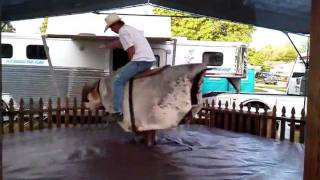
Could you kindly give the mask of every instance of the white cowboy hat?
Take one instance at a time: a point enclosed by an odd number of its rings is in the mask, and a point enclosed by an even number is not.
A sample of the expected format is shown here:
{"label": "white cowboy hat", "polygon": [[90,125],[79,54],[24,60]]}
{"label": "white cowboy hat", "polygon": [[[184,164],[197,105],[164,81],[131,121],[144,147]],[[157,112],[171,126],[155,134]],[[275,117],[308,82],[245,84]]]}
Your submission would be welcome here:
{"label": "white cowboy hat", "polygon": [[108,15],[105,19],[106,24],[104,32],[112,25],[117,22],[121,20],[121,18],[115,13],[111,13],[113,14]]}

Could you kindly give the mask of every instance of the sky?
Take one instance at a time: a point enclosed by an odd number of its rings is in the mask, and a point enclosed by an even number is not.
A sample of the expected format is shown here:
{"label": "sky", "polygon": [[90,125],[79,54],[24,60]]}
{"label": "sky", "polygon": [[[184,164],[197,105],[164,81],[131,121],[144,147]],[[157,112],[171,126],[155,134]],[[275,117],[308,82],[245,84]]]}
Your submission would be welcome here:
{"label": "sky", "polygon": [[[254,48],[258,50],[267,45],[279,45],[286,44],[290,43],[290,41],[286,35],[282,32],[277,30],[270,29],[258,27],[256,27],[256,31],[253,33],[252,37],[252,41],[249,46]],[[304,36],[306,35],[300,35],[288,33],[293,42],[297,47],[300,47],[307,44],[308,42],[308,37]]]}
{"label": "sky", "polygon": [[[250,48],[254,48],[258,50],[267,45],[279,45],[291,43],[287,37],[283,32],[266,28],[256,27],[256,31],[253,33],[252,37],[252,41],[249,45]],[[16,28],[16,32],[18,33],[27,34],[40,33],[40,27],[43,20],[42,17],[41,19],[25,20],[21,21],[17,21],[11,22],[14,27]],[[306,36],[293,34],[289,34],[296,46],[299,47],[307,43],[308,39]],[[49,19],[49,24],[50,22],[50,17]]]}

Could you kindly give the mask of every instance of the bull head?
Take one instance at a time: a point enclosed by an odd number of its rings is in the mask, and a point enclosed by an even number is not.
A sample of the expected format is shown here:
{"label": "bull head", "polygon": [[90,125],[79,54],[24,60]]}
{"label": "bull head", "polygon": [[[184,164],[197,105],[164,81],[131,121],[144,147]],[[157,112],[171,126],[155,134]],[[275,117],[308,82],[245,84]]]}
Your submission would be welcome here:
{"label": "bull head", "polygon": [[97,109],[102,106],[102,100],[100,97],[100,93],[99,88],[100,80],[95,80],[97,81],[92,81],[88,82],[83,86],[82,91],[82,102],[84,102],[85,107],[91,109],[89,110],[93,111]]}

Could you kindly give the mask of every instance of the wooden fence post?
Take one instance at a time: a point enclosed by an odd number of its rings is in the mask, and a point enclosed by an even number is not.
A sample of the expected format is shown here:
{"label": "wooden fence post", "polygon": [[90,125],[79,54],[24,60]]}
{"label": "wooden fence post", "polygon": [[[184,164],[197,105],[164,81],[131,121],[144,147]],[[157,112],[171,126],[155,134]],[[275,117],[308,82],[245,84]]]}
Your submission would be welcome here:
{"label": "wooden fence post", "polygon": [[97,124],[99,121],[99,109],[96,109],[95,112],[95,116],[93,122],[95,124]]}
{"label": "wooden fence post", "polygon": [[276,118],[276,114],[277,110],[275,104],[272,111],[272,115],[271,130],[271,138],[275,139],[276,137],[277,130],[276,129],[276,122],[277,124]]}
{"label": "wooden fence post", "polygon": [[239,115],[239,119],[238,126],[239,132],[245,132],[245,127],[246,123],[245,122],[247,121],[244,121],[243,114],[243,105],[241,102],[240,106]]}
{"label": "wooden fence post", "polygon": [[92,122],[92,113],[91,109],[89,109],[88,114],[88,122],[87,122],[89,126]]}
{"label": "wooden fence post", "polygon": [[84,124],[85,120],[85,106],[83,101],[81,101],[81,110],[80,125],[82,126]]}
{"label": "wooden fence post", "polygon": [[77,121],[78,117],[77,114],[78,116],[77,110],[78,112],[77,103],[77,99],[78,98],[74,97],[73,108],[73,125],[74,127],[77,126]]}
{"label": "wooden fence post", "polygon": [[301,118],[300,127],[300,131],[299,135],[300,133],[299,141],[300,143],[304,143],[305,131],[305,119],[306,121],[305,113],[305,109],[303,108],[301,112]]}
{"label": "wooden fence post", "polygon": [[255,135],[261,136],[260,123],[260,115],[259,117],[260,113],[259,112],[260,108],[258,103],[255,108],[255,117],[253,122]]}
{"label": "wooden fence post", "polygon": [[18,119],[19,127],[19,132],[24,132],[24,100],[21,98],[20,100],[19,113]]}
{"label": "wooden fence post", "polygon": [[195,123],[197,124],[201,124],[202,116],[203,112],[202,114],[202,108],[198,113],[198,118]]}
{"label": "wooden fence post", "polygon": [[30,131],[33,131],[34,127],[33,121],[34,117],[34,110],[33,106],[34,102],[33,104],[33,100],[34,99],[30,98],[29,107],[29,123]]}
{"label": "wooden fence post", "polygon": [[[285,125],[285,120],[281,119],[281,123],[280,134],[280,140],[284,140],[285,138],[285,127],[286,123]],[[284,106],[283,105],[282,111],[282,115],[280,116],[285,118],[286,117],[285,113],[286,115],[286,110]]]}
{"label": "wooden fence post", "polygon": [[294,106],[291,111],[290,126],[290,141],[293,142],[294,142],[295,128],[295,111]]}
{"label": "wooden fence post", "polygon": [[216,127],[215,114],[215,104],[214,100],[212,100],[210,110],[210,127]]}
{"label": "wooden fence post", "polygon": [[236,105],[234,101],[232,104],[231,119],[231,131],[237,132],[237,126],[236,115],[236,110],[235,109]]}
{"label": "wooden fence post", "polygon": [[68,128],[69,126],[69,98],[67,97],[65,97],[65,109],[64,107],[65,111],[64,118],[65,127]]}
{"label": "wooden fence post", "polygon": [[221,106],[222,104],[220,99],[218,102],[217,120],[217,127],[219,128],[223,128],[222,119],[222,110]]}
{"label": "wooden fence post", "polygon": [[268,117],[267,112],[268,110],[266,106],[264,106],[264,111],[261,117],[261,125],[262,123],[261,128],[261,136],[266,137],[267,137],[267,133],[268,121]]}
{"label": "wooden fence post", "polygon": [[9,133],[14,133],[14,118],[15,114],[14,109],[14,103],[12,97],[9,102]]}
{"label": "wooden fence post", "polygon": [[228,111],[230,110],[228,108],[229,104],[227,100],[225,103],[225,109],[223,111],[224,116],[223,117],[223,129],[228,130],[229,130],[230,123],[229,122],[229,115]]}
{"label": "wooden fence post", "polygon": [[50,97],[48,100],[48,128],[51,129],[52,127],[52,101]]}
{"label": "wooden fence post", "polygon": [[[4,107],[5,103],[1,102],[0,106],[3,108],[0,108],[0,109],[2,112],[1,113],[3,117],[2,116],[0,119],[0,135],[3,135],[4,133],[4,119],[3,118],[5,115],[6,117],[5,111],[6,107]],[[0,173],[1,175],[2,170]]]}
{"label": "wooden fence post", "polygon": [[39,100],[39,119],[38,117],[39,123],[38,121],[39,125],[39,129],[42,130],[44,128],[43,121],[43,111],[44,113],[43,106],[43,100],[41,97]]}
{"label": "wooden fence post", "polygon": [[205,106],[205,125],[209,127],[210,127],[210,109],[209,111],[210,106],[208,101],[206,98],[205,104],[204,108]]}
{"label": "wooden fence post", "polygon": [[251,133],[252,135],[251,126],[251,118],[252,120],[251,113],[251,104],[248,104],[247,108],[248,107],[247,113],[246,124],[246,131],[247,133]]}
{"label": "wooden fence post", "polygon": [[61,128],[61,100],[59,96],[57,99],[56,117],[56,126],[57,128]]}

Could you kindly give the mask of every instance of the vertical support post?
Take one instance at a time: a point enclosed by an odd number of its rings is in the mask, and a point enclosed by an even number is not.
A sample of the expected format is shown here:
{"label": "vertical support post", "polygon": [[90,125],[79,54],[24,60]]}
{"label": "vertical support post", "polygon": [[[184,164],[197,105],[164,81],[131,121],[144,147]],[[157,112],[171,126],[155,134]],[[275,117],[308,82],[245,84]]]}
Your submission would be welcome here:
{"label": "vertical support post", "polygon": [[308,100],[306,132],[305,146],[304,177],[305,180],[314,179],[320,179],[320,117],[320,113],[319,109],[320,105],[320,85],[319,81],[320,73],[319,68],[320,70],[320,28],[319,24],[320,20],[320,0],[312,0],[311,4],[311,14],[310,35],[311,39],[310,58],[310,67],[308,85]]}
{"label": "vertical support post", "polygon": [[[2,29],[0,29],[0,94],[1,92],[0,101],[0,138],[1,138],[0,143],[0,147],[2,150],[2,137],[1,137],[3,133],[3,114],[2,91],[2,49],[1,35]],[[0,155],[0,169],[1,167],[0,174],[0,179],[3,179],[2,166],[2,152]],[[0,25],[2,21],[2,0],[0,2]]]}
{"label": "vertical support post", "polygon": [[[2,29],[0,29],[0,95],[1,93],[0,100],[0,136],[1,140],[0,141],[0,147],[2,151],[2,137],[1,137],[3,133],[3,111],[2,88],[2,56]],[[0,155],[0,169],[1,167],[0,174],[0,179],[3,179],[2,162],[2,152]],[[1,26],[2,18],[2,5],[3,1],[1,0],[0,1],[0,24]]]}

